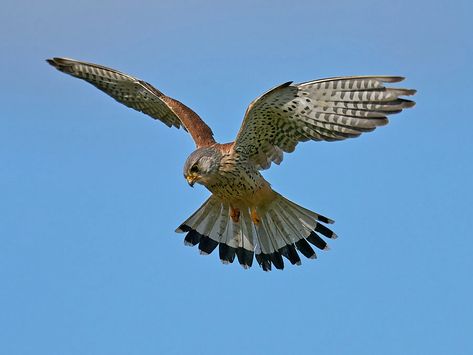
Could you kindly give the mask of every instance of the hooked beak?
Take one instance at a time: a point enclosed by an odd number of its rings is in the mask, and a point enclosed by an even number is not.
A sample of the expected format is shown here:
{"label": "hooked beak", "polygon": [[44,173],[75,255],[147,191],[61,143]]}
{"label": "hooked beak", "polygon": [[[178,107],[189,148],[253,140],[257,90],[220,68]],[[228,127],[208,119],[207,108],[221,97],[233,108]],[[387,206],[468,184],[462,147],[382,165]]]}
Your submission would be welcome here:
{"label": "hooked beak", "polygon": [[190,187],[193,187],[195,183],[198,178],[197,176],[192,175],[188,175],[187,174],[186,179]]}

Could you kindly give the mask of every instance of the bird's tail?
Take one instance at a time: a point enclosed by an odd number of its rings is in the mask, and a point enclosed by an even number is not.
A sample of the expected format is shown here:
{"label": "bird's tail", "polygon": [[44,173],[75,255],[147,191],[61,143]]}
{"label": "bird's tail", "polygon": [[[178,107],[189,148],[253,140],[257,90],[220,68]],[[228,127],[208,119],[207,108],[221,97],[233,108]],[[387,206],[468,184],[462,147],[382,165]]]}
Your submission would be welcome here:
{"label": "bird's tail", "polygon": [[336,239],[337,235],[321,223],[332,224],[333,220],[299,206],[280,195],[276,193],[276,198],[262,211],[257,211],[260,219],[259,223],[254,223],[249,210],[241,210],[237,223],[230,216],[230,206],[215,196],[211,196],[203,205],[175,231],[179,233],[187,233],[183,243],[190,246],[198,245],[201,254],[208,255],[218,247],[221,261],[226,264],[232,263],[236,256],[240,264],[245,268],[251,267],[254,254],[260,266],[266,271],[270,271],[273,264],[278,270],[284,268],[283,256],[293,264],[300,265],[301,261],[297,251],[311,259],[315,259],[316,255],[310,244],[322,250],[328,249],[327,243],[321,238],[319,234],[329,238]]}

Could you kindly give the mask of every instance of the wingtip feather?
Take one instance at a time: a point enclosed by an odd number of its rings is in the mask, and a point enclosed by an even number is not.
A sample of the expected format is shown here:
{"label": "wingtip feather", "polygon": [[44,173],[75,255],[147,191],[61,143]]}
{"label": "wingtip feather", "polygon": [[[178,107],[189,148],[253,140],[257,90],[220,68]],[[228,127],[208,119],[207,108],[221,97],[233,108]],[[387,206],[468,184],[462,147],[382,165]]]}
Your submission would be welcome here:
{"label": "wingtip feather", "polygon": [[382,82],[386,82],[393,83],[400,82],[406,79],[402,76],[381,76],[379,77]]}
{"label": "wingtip feather", "polygon": [[73,65],[76,61],[72,59],[57,57],[52,57],[54,58],[46,59],[46,62],[58,70],[69,74],[73,71],[72,69]]}
{"label": "wingtip feather", "polygon": [[416,104],[416,102],[411,100],[405,100],[404,104],[404,108],[410,108],[415,106]]}

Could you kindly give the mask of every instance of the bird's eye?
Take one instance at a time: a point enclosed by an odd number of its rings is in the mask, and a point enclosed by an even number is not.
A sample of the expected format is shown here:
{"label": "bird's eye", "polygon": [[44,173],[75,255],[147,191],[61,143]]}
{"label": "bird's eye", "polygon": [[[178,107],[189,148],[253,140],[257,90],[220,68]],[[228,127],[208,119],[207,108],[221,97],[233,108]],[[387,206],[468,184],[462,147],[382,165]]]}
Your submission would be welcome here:
{"label": "bird's eye", "polygon": [[193,165],[190,170],[190,172],[195,173],[196,173],[200,170],[199,169],[197,165]]}

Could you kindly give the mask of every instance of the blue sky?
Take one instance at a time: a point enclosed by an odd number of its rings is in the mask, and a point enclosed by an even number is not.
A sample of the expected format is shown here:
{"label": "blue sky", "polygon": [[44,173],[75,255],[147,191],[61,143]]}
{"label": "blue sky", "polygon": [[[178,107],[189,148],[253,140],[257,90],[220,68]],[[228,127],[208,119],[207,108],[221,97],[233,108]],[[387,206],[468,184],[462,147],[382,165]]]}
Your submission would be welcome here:
{"label": "blue sky", "polygon": [[[0,16],[0,66],[2,70],[0,130],[0,354],[19,354],[254,354],[473,354],[472,216],[473,146],[471,141],[472,47],[471,3],[466,1],[336,1],[237,1],[140,1],[121,3],[114,1],[5,1]],[[201,257],[195,248],[185,247],[174,229],[202,203],[209,193],[202,187],[190,189],[182,177],[182,164],[194,146],[189,137],[114,102],[91,86],[53,70],[43,60],[53,56],[65,56],[108,65],[144,79],[193,108],[210,124],[220,142],[233,140],[249,102],[272,86],[292,79],[297,82],[332,76],[360,74],[390,74],[407,76],[404,86],[417,89],[417,107],[392,117],[390,125],[357,139],[338,143],[303,143],[279,165],[264,173],[275,189],[295,202],[337,220],[334,229],[341,236],[315,261],[303,260],[303,265],[265,274],[256,267],[245,271],[237,265],[222,266],[215,255]]]}

